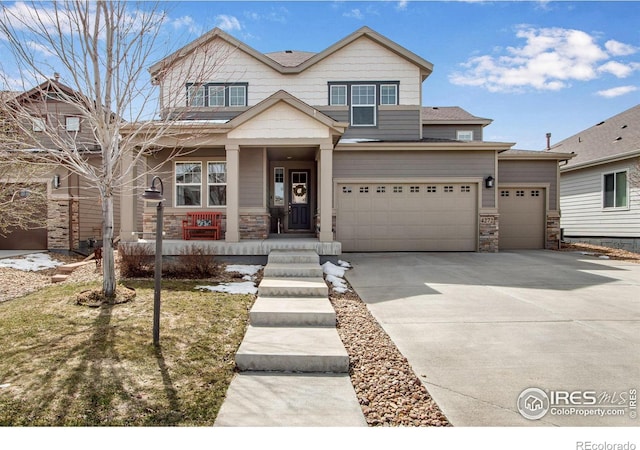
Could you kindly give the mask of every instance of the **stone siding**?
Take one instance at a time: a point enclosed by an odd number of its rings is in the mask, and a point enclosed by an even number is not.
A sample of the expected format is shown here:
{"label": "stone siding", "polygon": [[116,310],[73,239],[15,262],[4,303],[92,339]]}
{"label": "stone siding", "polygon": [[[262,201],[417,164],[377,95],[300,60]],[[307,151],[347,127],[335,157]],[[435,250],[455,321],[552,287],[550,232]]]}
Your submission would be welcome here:
{"label": "stone siding", "polygon": [[499,214],[480,214],[479,219],[479,244],[478,251],[485,253],[494,253],[499,251]]}
{"label": "stone siding", "polygon": [[546,230],[545,249],[559,249],[560,247],[561,232],[560,223],[560,215],[556,212],[547,214],[546,223]]}
{"label": "stone siding", "polygon": [[71,250],[79,247],[79,204],[76,198],[67,198],[65,199],[50,199],[48,204],[47,219],[47,247],[52,250]]}

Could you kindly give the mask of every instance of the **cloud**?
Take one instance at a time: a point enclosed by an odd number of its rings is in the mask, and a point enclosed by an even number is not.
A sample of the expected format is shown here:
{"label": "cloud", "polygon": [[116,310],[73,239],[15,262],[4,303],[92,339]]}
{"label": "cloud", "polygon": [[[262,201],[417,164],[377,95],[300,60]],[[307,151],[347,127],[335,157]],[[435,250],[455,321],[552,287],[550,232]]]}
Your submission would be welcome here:
{"label": "cloud", "polygon": [[170,23],[174,29],[178,29],[185,28],[191,33],[200,34],[202,30],[201,28],[195,21],[191,16],[184,16],[171,20]]}
{"label": "cloud", "polygon": [[450,82],[457,85],[482,87],[492,92],[520,92],[530,89],[545,91],[556,91],[570,86],[572,81],[588,81],[598,78],[603,73],[610,73],[619,76],[626,76],[636,68],[635,63],[625,64],[608,60],[611,52],[629,52],[632,47],[615,41],[609,41],[605,46],[610,53],[598,45],[594,37],[580,30],[557,28],[534,28],[520,25],[516,30],[516,37],[525,41],[522,46],[499,49],[497,55],[484,55],[472,57],[460,65],[462,70],[452,73],[449,77]]}
{"label": "cloud", "polygon": [[236,30],[241,30],[242,26],[240,22],[236,17],[227,15],[219,15],[215,17],[216,26],[226,32],[230,32]]}
{"label": "cloud", "polygon": [[605,47],[609,54],[613,56],[625,56],[633,54],[639,50],[636,47],[613,40],[610,40],[605,43]]}
{"label": "cloud", "polygon": [[399,10],[403,11],[407,9],[408,3],[409,3],[408,0],[401,0],[400,2],[399,0],[396,6],[396,9]]}
{"label": "cloud", "polygon": [[363,12],[362,14],[361,10],[356,8],[349,11],[343,13],[343,17],[354,18],[360,20],[364,18]]}
{"label": "cloud", "polygon": [[622,86],[605,90],[598,91],[596,94],[602,97],[607,98],[612,98],[621,96],[638,90],[638,87],[631,85],[626,86]]}
{"label": "cloud", "polygon": [[265,13],[260,13],[253,11],[248,11],[244,12],[245,17],[251,20],[255,21],[259,21],[263,20],[271,22],[281,23],[282,24],[287,23],[289,14],[290,14],[288,8],[282,7],[272,7],[270,11]]}
{"label": "cloud", "polygon": [[619,78],[625,78],[629,76],[633,71],[640,69],[640,63],[633,63],[625,64],[615,61],[609,61],[598,68],[599,72],[612,74]]}

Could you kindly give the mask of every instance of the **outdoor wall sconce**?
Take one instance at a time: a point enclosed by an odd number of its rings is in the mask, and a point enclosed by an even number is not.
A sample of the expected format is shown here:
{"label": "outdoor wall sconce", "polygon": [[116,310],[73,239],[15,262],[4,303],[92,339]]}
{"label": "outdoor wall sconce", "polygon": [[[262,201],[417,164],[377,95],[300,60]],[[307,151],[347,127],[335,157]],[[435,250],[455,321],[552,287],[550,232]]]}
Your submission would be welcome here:
{"label": "outdoor wall sconce", "polygon": [[61,183],[60,176],[61,175],[55,174],[53,178],[53,187],[56,189],[60,188]]}
{"label": "outdoor wall sconce", "polygon": [[[153,342],[154,346],[159,346],[160,326],[160,311],[161,289],[162,261],[163,215],[163,185],[162,181],[158,176],[154,176],[150,187],[145,190],[142,196],[143,199],[149,201],[158,201],[157,208],[156,233],[155,266],[154,305],[153,324]],[[159,190],[156,186],[156,182],[159,182]]]}
{"label": "outdoor wall sconce", "polygon": [[493,188],[494,186],[494,179],[490,174],[485,180],[485,184],[486,188]]}

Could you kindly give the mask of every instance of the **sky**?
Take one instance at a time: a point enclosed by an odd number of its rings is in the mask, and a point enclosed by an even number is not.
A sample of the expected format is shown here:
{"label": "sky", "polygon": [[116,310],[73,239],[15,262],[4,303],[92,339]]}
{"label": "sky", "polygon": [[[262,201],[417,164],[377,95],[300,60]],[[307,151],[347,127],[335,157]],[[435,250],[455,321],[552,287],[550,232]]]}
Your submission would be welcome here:
{"label": "sky", "polygon": [[[485,141],[513,142],[518,149],[541,150],[546,146],[546,132],[552,133],[551,143],[557,142],[640,103],[640,1],[605,2],[597,1],[570,2],[566,1],[381,1],[368,2],[346,1],[164,2],[168,15],[164,25],[164,38],[158,41],[158,54],[167,54],[217,26],[260,52],[291,50],[319,52],[363,26],[367,26],[432,63],[435,69],[423,84],[423,106],[460,106],[472,114],[494,120],[484,131]],[[1,69],[7,76],[16,76],[5,62]]]}

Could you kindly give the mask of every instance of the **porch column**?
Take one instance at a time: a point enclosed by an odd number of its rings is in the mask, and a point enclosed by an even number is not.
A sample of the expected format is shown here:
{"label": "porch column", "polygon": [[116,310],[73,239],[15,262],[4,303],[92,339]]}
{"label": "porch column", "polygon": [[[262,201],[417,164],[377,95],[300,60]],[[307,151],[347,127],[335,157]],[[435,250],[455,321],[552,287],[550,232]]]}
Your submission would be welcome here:
{"label": "porch column", "polygon": [[332,206],[333,194],[332,190],[333,180],[333,145],[329,144],[321,144],[320,149],[320,157],[319,192],[320,196],[319,200],[320,206],[320,227],[319,240],[322,242],[333,242],[332,215]]}
{"label": "porch column", "polygon": [[225,242],[239,242],[239,154],[240,150],[238,145],[228,144],[225,147],[226,152],[227,174],[227,206],[226,229]]}
{"label": "porch column", "polygon": [[121,241],[126,242],[137,241],[138,237],[136,231],[142,230],[136,230],[137,200],[137,192],[134,181],[134,169],[133,164],[132,149],[128,148],[123,153],[121,168],[121,173],[123,181],[123,187],[120,194],[120,235]]}

